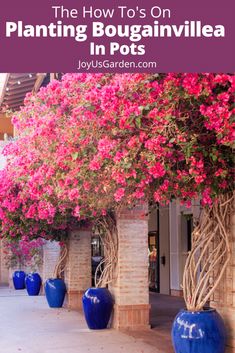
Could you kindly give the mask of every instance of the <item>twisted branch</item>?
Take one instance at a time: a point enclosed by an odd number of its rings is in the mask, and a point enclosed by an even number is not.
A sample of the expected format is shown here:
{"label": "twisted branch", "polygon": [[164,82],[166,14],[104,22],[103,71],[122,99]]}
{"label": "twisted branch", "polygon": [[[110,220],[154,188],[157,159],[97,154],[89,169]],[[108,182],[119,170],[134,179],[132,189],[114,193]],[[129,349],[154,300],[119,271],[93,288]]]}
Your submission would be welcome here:
{"label": "twisted branch", "polygon": [[54,270],[53,276],[55,277],[53,278],[62,278],[65,269],[66,263],[66,262],[68,254],[68,247],[66,243],[64,243],[60,250],[60,255]]}
{"label": "twisted branch", "polygon": [[110,216],[105,216],[107,217],[97,220],[96,226],[98,229],[100,238],[104,248],[104,258],[99,264],[96,269],[95,276],[95,287],[104,287],[111,283],[114,278],[114,272],[117,264],[118,242],[118,237],[115,219]]}
{"label": "twisted branch", "polygon": [[226,195],[221,195],[218,200],[212,207],[203,209],[198,224],[195,228],[192,235],[192,249],[189,253],[186,261],[183,278],[183,291],[187,309],[191,311],[197,311],[202,310],[213,294],[218,286],[224,274],[231,257],[230,240],[230,218],[232,210],[233,196],[228,194]]}

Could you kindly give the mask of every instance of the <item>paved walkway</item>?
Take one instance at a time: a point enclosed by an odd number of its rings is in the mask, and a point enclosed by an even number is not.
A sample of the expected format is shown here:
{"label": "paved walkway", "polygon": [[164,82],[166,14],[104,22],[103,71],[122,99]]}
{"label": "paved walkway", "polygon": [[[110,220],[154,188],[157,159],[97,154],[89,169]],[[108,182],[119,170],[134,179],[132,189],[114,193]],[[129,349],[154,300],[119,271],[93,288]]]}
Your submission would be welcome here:
{"label": "paved walkway", "polygon": [[[152,329],[148,331],[144,332],[133,332],[128,334],[136,338],[140,338],[146,343],[150,345],[155,347],[155,353],[161,352],[168,353],[174,353],[171,341],[171,331],[172,323],[176,315],[184,306],[184,302],[182,298],[173,297],[165,295],[160,295],[156,293],[150,293],[150,301],[151,305],[150,320]],[[127,353],[133,353],[132,352]]]}
{"label": "paved walkway", "polygon": [[[25,291],[17,291],[6,288],[0,288],[0,353],[90,353],[173,353],[170,341],[169,331],[172,320],[172,313],[168,305],[168,313],[165,317],[163,327],[159,323],[160,318],[156,318],[159,305],[162,306],[162,300],[166,305],[168,297],[164,297],[156,295],[151,295],[151,300],[153,303],[153,313],[152,318],[154,329],[147,332],[138,332],[126,333],[113,330],[92,331],[87,328],[83,315],[75,311],[70,311],[66,309],[49,309],[44,296],[32,297],[27,296]],[[182,302],[174,302],[174,308]]]}

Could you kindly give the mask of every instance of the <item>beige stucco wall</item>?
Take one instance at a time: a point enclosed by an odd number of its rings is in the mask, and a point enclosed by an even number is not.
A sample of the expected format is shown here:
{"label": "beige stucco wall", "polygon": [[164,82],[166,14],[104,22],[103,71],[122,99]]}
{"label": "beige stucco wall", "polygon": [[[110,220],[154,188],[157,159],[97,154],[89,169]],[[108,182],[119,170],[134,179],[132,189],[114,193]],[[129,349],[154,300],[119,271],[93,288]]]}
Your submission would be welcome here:
{"label": "beige stucco wall", "polygon": [[4,247],[3,240],[0,240],[0,285],[4,285],[8,284],[9,276],[9,271],[7,266],[6,265],[4,250]]}

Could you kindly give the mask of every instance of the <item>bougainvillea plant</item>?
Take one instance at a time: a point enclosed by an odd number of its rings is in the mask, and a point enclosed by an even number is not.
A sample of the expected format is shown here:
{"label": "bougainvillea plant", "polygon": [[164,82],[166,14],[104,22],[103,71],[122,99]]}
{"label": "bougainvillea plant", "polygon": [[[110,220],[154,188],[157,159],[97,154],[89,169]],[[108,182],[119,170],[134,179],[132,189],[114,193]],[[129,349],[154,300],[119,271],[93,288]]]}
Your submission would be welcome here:
{"label": "bougainvillea plant", "polygon": [[80,222],[105,216],[110,210],[115,210],[124,205],[132,205],[143,200],[168,204],[172,198],[177,198],[189,206],[193,198],[201,197],[203,205],[211,205],[214,199],[221,193],[226,193],[233,188],[233,163],[232,150],[235,136],[233,116],[235,111],[234,105],[235,75],[223,74],[66,74],[61,81],[53,81],[36,95],[30,94],[26,97],[24,106],[12,119],[19,138],[5,147],[4,153],[8,160],[7,167],[1,172],[0,205],[0,218],[2,222],[2,234],[9,238],[14,237],[21,239],[25,233],[29,238],[54,236],[55,232],[66,229],[71,222]]}
{"label": "bougainvillea plant", "polygon": [[12,239],[4,241],[4,262],[8,268],[22,269],[25,267],[29,267],[31,271],[36,271],[42,263],[42,259],[41,254],[43,244],[43,240],[39,238],[29,241],[26,235],[25,237],[18,241],[15,241]]}

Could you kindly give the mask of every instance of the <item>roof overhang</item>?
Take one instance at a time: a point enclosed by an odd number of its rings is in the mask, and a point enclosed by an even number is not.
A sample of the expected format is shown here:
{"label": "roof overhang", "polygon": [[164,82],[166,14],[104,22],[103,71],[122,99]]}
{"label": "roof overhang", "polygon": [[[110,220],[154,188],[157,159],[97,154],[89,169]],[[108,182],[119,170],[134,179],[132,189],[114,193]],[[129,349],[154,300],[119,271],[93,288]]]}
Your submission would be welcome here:
{"label": "roof overhang", "polygon": [[45,77],[46,74],[32,73],[9,73],[7,74],[2,74],[2,81],[0,81],[0,109],[9,109],[13,111],[18,110],[23,104],[25,96],[28,92],[37,91]]}

